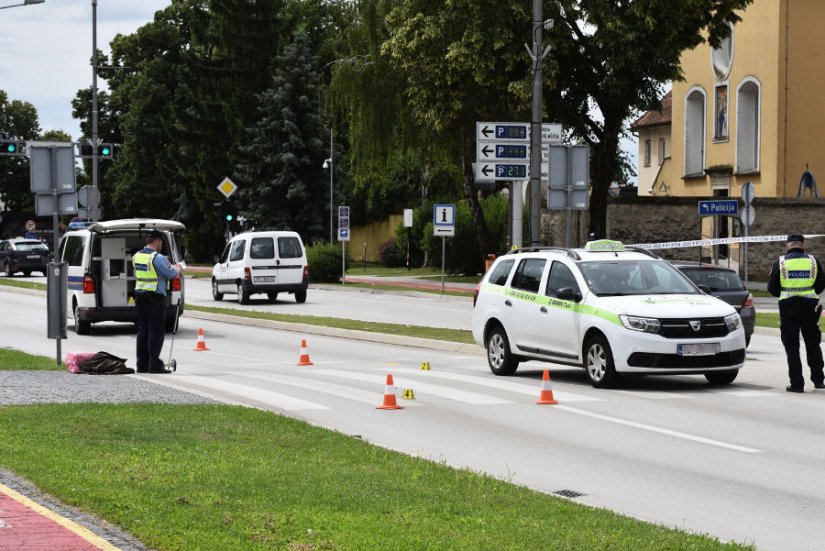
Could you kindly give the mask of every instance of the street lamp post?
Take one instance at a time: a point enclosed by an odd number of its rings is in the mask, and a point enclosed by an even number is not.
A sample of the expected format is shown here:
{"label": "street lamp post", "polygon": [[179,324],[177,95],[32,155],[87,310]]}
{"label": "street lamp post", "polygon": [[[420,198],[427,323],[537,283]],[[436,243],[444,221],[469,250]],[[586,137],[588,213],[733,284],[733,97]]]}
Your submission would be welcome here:
{"label": "street lamp post", "polygon": [[330,173],[330,197],[329,202],[330,232],[330,236],[329,243],[333,244],[333,179],[334,175],[333,166],[333,144],[334,146],[333,137],[333,129],[330,127],[330,157],[324,160],[323,168],[328,168]]}
{"label": "street lamp post", "polygon": [[5,9],[9,8],[29,5],[40,4],[45,3],[45,0],[23,0],[25,1],[23,3],[3,6],[0,6],[0,9]]}

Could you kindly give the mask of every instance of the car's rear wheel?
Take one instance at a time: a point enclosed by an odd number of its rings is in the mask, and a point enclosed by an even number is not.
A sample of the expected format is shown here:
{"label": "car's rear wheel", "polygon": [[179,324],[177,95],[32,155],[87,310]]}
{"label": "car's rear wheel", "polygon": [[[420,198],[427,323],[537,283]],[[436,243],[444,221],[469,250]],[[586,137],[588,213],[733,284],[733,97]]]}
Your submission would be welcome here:
{"label": "car's rear wheel", "polygon": [[221,301],[223,298],[223,293],[219,293],[217,281],[214,277],[212,280],[212,295],[214,300],[217,301]]}
{"label": "car's rear wheel", "polygon": [[91,321],[85,321],[80,319],[79,305],[75,303],[73,309],[74,325],[76,334],[81,335],[86,335],[90,334],[91,325]]}
{"label": "car's rear wheel", "polygon": [[306,301],[307,296],[307,292],[304,288],[304,290],[300,290],[295,292],[295,299],[297,303],[305,303]]}
{"label": "car's rear wheel", "polygon": [[495,326],[489,333],[486,345],[488,364],[492,372],[496,375],[502,376],[511,375],[517,370],[519,362],[517,358],[512,354],[507,336],[504,328],[500,326]]}
{"label": "car's rear wheel", "polygon": [[715,385],[724,385],[732,383],[736,378],[738,374],[738,369],[734,370],[704,373],[704,374],[709,383]]}
{"label": "car's rear wheel", "polygon": [[278,293],[276,292],[268,292],[267,295],[269,301],[273,303],[275,303],[277,301]]}
{"label": "car's rear wheel", "polygon": [[589,339],[585,347],[584,362],[584,366],[592,385],[597,388],[611,388],[617,385],[622,378],[616,371],[614,365],[611,348],[606,338],[602,335],[597,335]]}
{"label": "car's rear wheel", "polygon": [[249,293],[245,289],[242,283],[240,281],[237,285],[237,290],[238,302],[243,305],[249,304]]}

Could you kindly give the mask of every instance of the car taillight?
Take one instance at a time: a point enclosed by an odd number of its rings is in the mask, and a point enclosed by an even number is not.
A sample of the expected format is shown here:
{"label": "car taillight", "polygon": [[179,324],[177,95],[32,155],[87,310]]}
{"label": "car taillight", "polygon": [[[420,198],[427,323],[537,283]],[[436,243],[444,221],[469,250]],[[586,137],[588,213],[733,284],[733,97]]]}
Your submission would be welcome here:
{"label": "car taillight", "polygon": [[94,280],[90,274],[85,274],[83,280],[83,294],[95,294],[95,285]]}
{"label": "car taillight", "polygon": [[753,306],[753,299],[752,294],[749,293],[742,306],[742,308],[752,308]]}
{"label": "car taillight", "polygon": [[480,281],[477,285],[474,290],[473,303],[473,305],[475,308],[478,297],[480,289]]}
{"label": "car taillight", "polygon": [[308,267],[306,264],[303,268],[303,277],[304,279],[308,279],[309,275],[308,274]]}
{"label": "car taillight", "polygon": [[251,274],[251,270],[249,267],[245,267],[244,270],[244,279],[246,280],[250,280],[252,279]]}
{"label": "car taillight", "polygon": [[178,293],[181,289],[181,280],[180,276],[176,276],[171,282],[171,287],[173,292],[177,291]]}

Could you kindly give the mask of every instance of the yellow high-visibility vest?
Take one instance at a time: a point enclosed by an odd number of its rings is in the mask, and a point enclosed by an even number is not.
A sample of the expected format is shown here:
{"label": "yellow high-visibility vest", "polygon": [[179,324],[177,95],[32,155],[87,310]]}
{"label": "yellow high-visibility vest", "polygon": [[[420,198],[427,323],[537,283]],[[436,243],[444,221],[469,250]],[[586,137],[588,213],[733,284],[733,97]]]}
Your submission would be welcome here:
{"label": "yellow high-visibility vest", "polygon": [[157,292],[157,286],[160,279],[153,265],[153,261],[158,252],[147,253],[140,251],[134,255],[132,259],[136,281],[135,291],[142,291]]}
{"label": "yellow high-visibility vest", "polygon": [[784,255],[779,258],[779,271],[781,290],[779,300],[787,299],[791,297],[798,296],[809,298],[819,298],[814,289],[814,285],[817,275],[817,264],[815,258],[811,255],[790,259],[786,259]]}

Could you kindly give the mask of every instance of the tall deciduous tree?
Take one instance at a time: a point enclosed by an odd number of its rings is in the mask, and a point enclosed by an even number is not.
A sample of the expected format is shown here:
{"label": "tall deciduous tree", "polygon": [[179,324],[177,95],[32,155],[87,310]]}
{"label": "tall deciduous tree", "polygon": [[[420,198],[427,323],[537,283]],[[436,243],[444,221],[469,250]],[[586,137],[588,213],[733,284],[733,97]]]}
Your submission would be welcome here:
{"label": "tall deciduous tree", "polygon": [[257,228],[288,229],[300,232],[306,241],[323,235],[325,206],[324,179],[322,164],[325,156],[319,105],[319,94],[315,59],[310,50],[306,35],[299,33],[278,60],[278,68],[271,88],[257,97],[258,122],[248,130],[249,145],[241,149],[244,161],[237,167],[241,198],[245,206],[243,215],[253,220]]}
{"label": "tall deciduous tree", "polygon": [[[34,198],[30,191],[30,171],[28,159],[23,156],[0,156],[0,207],[2,211],[8,213],[34,210]],[[33,104],[19,100],[9,100],[7,93],[0,89],[0,139],[27,140],[36,140],[40,131],[37,112]]]}

